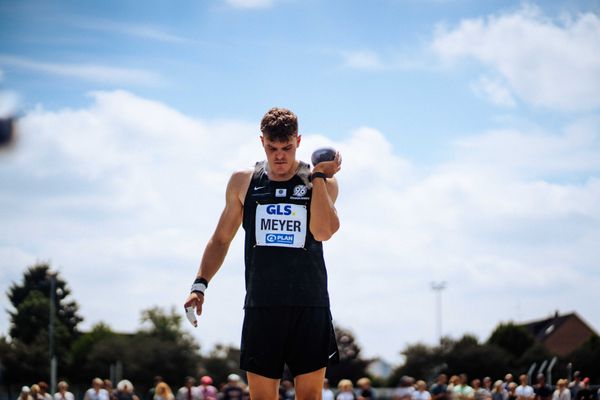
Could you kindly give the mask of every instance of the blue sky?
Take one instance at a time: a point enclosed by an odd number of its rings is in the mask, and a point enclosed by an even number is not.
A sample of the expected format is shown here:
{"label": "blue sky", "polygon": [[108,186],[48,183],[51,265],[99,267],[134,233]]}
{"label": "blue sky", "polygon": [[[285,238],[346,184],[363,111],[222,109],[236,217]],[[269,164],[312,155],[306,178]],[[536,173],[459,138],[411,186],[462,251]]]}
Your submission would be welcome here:
{"label": "blue sky", "polygon": [[[429,289],[430,280],[448,280],[445,333],[457,336],[467,331],[485,338],[500,320],[526,320],[575,309],[600,330],[600,312],[591,306],[600,278],[597,268],[600,216],[597,205],[600,200],[600,1],[511,2],[507,1],[377,1],[215,0],[189,3],[140,2],[0,2],[0,114],[13,110],[21,116],[18,145],[9,153],[0,153],[1,210],[0,251],[4,263],[0,287],[3,291],[33,261],[51,259],[70,282],[86,316],[86,327],[102,319],[120,330],[133,330],[149,295],[158,293],[156,304],[179,306],[218,215],[228,174],[262,157],[256,137],[260,117],[272,106],[287,106],[298,114],[304,140],[300,155],[307,157],[313,147],[327,143],[344,151],[345,169],[340,173],[342,231],[326,246],[335,317],[343,325],[353,328],[367,353],[396,361],[405,343],[434,340],[433,295]],[[193,331],[205,349],[218,341],[237,343],[241,318],[242,278],[240,233],[214,285],[214,312],[206,311],[206,331]],[[131,281],[130,307],[126,310],[109,300],[124,290]],[[464,323],[455,310],[486,316]],[[423,307],[406,306],[421,298]],[[91,285],[104,295],[89,294]],[[8,316],[1,316],[4,333]]]}

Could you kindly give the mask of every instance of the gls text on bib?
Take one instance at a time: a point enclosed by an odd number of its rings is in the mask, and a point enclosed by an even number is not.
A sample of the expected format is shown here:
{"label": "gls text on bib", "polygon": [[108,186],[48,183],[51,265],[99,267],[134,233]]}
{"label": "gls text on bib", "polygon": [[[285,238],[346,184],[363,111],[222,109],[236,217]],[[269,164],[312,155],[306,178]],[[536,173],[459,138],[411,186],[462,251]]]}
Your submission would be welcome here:
{"label": "gls text on bib", "polygon": [[300,248],[304,247],[305,243],[307,228],[307,210],[306,205],[279,203],[281,204],[258,204],[256,209],[255,230],[257,246],[272,246],[281,247]]}

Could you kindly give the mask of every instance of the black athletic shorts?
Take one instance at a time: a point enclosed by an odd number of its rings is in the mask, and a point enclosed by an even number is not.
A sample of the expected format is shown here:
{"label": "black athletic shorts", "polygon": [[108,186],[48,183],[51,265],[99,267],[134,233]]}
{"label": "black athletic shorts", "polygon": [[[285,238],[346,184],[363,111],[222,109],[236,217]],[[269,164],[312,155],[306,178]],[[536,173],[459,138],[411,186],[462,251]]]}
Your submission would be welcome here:
{"label": "black athletic shorts", "polygon": [[339,355],[330,310],[323,307],[281,306],[276,307],[246,308],[242,332],[240,367],[244,370],[274,379],[281,379],[285,363],[294,377],[303,374],[308,373],[339,362]]}

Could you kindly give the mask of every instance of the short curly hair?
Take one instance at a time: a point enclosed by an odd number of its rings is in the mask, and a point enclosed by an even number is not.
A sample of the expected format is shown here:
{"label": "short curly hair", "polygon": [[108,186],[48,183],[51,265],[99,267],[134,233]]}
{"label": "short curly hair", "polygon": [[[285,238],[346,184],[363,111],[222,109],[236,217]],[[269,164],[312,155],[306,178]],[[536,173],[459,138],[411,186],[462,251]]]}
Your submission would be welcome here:
{"label": "short curly hair", "polygon": [[265,135],[269,140],[278,141],[287,141],[290,136],[298,135],[298,123],[297,116],[290,110],[283,108],[274,107],[267,111],[262,119],[260,128],[263,135]]}

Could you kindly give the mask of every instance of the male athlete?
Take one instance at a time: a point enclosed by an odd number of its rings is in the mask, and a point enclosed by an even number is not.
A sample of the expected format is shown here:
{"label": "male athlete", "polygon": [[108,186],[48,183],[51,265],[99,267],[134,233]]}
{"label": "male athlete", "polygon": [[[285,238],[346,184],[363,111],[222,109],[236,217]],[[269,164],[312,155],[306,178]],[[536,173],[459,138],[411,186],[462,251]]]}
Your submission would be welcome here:
{"label": "male athlete", "polygon": [[185,307],[195,307],[197,315],[201,315],[205,289],[223,262],[231,242],[241,223],[245,231],[245,280],[246,284],[245,311],[242,334],[240,367],[247,372],[250,394],[253,400],[278,400],[279,381],[286,363],[294,377],[296,400],[321,399],[326,366],[339,361],[329,306],[326,269],[323,257],[322,242],[328,240],[339,229],[339,221],[334,204],[338,194],[338,184],[333,176],[341,169],[341,157],[338,152],[333,161],[320,162],[311,170],[309,165],[296,159],[296,151],[301,142],[296,115],[287,109],[273,108],[266,113],[261,122],[261,142],[268,160],[256,164],[255,169],[232,174],[226,189],[226,204],[215,231],[205,249],[198,273]]}

